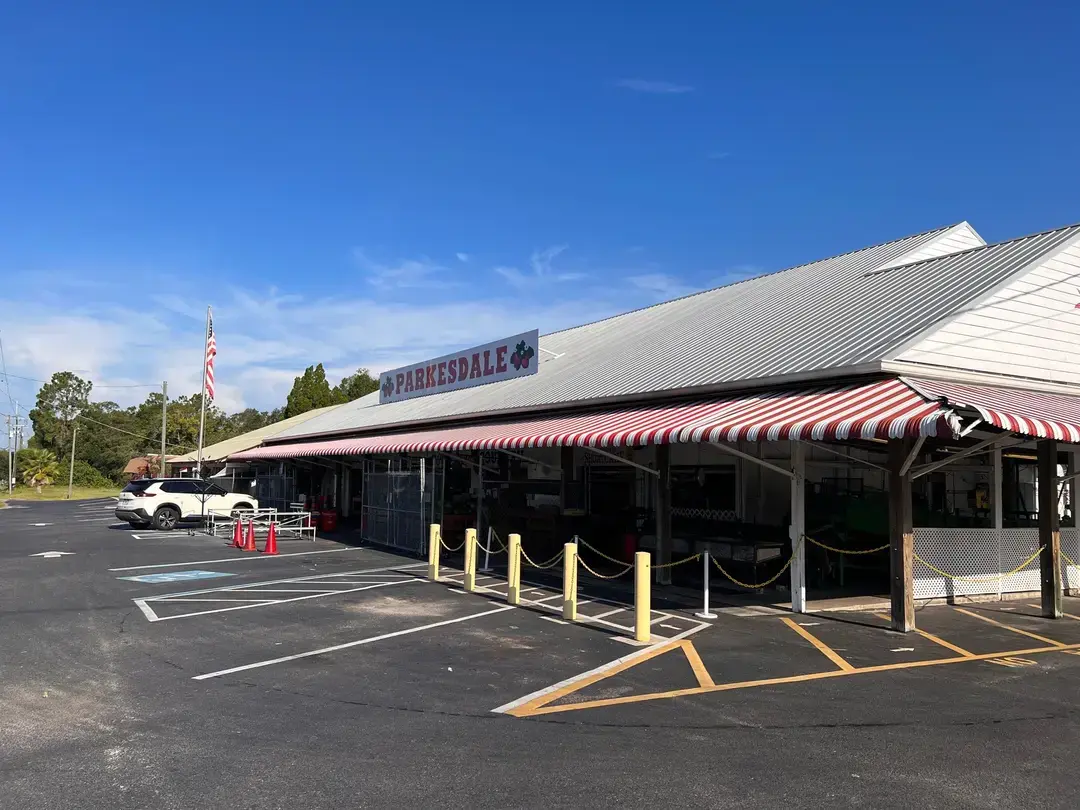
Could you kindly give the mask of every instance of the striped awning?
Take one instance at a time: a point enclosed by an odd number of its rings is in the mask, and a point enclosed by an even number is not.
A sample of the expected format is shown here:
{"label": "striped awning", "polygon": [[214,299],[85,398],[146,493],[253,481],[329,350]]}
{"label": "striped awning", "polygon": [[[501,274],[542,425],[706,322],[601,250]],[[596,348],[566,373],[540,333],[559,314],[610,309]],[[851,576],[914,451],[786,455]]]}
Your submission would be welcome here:
{"label": "striped awning", "polygon": [[898,379],[875,382],[760,393],[691,402],[438,429],[417,432],[262,446],[230,456],[230,461],[326,456],[350,456],[376,454],[565,446],[616,447],[674,443],[804,439],[823,440],[874,439],[926,436],[953,436],[949,412],[938,403],[928,401]]}
{"label": "striped awning", "polygon": [[907,383],[927,398],[942,401],[947,406],[974,408],[986,422],[1006,431],[1037,438],[1052,438],[1073,443],[1080,442],[1080,398],[1066,395],[1040,393],[1027,390],[941,382],[914,378],[904,378]]}

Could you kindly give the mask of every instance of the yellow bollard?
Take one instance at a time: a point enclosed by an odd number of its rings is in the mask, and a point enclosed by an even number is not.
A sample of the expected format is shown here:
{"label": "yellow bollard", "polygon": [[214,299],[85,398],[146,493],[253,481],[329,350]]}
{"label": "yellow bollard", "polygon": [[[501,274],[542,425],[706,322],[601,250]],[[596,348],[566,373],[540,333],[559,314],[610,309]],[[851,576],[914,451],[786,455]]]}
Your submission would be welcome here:
{"label": "yellow bollard", "polygon": [[640,642],[649,642],[651,637],[651,614],[650,571],[651,565],[649,552],[635,552],[635,639]]}
{"label": "yellow bollard", "polygon": [[431,581],[437,581],[439,577],[440,551],[441,539],[441,528],[439,524],[430,524],[429,531],[428,566],[428,579]]}
{"label": "yellow bollard", "polygon": [[576,543],[566,543],[564,547],[563,609],[562,614],[563,620],[577,621],[577,553],[578,549]]}
{"label": "yellow bollard", "polygon": [[464,590],[470,592],[475,591],[476,583],[476,552],[477,530],[473,528],[466,529],[464,552],[464,573],[463,582]]}
{"label": "yellow bollard", "polygon": [[511,533],[508,538],[508,580],[507,603],[513,605],[520,605],[520,598],[521,564],[520,558],[521,548],[521,535]]}

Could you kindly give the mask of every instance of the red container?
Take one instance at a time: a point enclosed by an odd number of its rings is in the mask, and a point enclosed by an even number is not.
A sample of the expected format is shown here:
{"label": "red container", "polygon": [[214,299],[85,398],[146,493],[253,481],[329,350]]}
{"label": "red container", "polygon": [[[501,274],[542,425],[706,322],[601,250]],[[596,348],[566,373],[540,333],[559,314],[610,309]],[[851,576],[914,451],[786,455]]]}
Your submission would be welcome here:
{"label": "red container", "polygon": [[320,530],[324,532],[330,532],[335,531],[337,527],[338,517],[336,511],[327,510],[320,513]]}

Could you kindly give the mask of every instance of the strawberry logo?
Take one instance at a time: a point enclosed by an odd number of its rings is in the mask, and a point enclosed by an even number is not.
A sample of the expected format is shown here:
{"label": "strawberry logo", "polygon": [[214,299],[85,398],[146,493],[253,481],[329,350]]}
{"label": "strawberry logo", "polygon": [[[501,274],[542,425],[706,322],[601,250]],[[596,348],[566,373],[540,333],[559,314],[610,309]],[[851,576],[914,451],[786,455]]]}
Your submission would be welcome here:
{"label": "strawberry logo", "polygon": [[528,369],[531,359],[535,354],[534,350],[531,346],[527,346],[525,342],[521,341],[516,345],[514,354],[511,357],[510,361],[516,370]]}
{"label": "strawberry logo", "polygon": [[382,387],[382,391],[384,398],[388,398],[392,395],[394,388],[394,383],[392,377],[388,375],[385,379]]}

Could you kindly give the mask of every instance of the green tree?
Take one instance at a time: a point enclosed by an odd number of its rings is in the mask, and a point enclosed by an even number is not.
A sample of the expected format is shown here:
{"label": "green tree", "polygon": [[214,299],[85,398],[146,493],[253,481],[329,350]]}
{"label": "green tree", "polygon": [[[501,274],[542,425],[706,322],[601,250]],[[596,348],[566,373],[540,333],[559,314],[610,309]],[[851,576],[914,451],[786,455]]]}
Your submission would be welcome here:
{"label": "green tree", "polygon": [[25,484],[36,488],[37,492],[41,492],[43,486],[52,485],[60,473],[60,467],[56,455],[49,450],[35,448],[31,448],[20,453],[18,459],[19,467]]}
{"label": "green tree", "polygon": [[359,368],[355,374],[344,377],[334,389],[335,400],[342,403],[349,402],[378,390],[380,384],[378,379],[372,376],[367,368]]}
{"label": "green tree", "polygon": [[76,459],[87,462],[102,475],[116,482],[122,481],[122,469],[130,459],[152,450],[154,443],[142,440],[131,434],[154,436],[160,433],[160,416],[157,430],[153,433],[142,434],[143,426],[137,418],[133,409],[121,409],[115,402],[98,402],[89,404],[78,420],[79,428],[76,444]]}
{"label": "green tree", "polygon": [[316,366],[309,366],[302,375],[295,378],[293,386],[288,396],[285,411],[285,418],[290,418],[314,409],[339,403],[328,383],[323,365],[321,363]]}
{"label": "green tree", "polygon": [[248,408],[242,411],[227,417],[227,430],[231,437],[262,428],[272,423],[272,413],[260,411],[254,408]]}
{"label": "green tree", "polygon": [[33,427],[32,445],[36,447],[51,450],[57,458],[69,451],[73,427],[77,416],[87,408],[92,385],[90,381],[82,379],[70,371],[55,372],[48,382],[43,384],[38,394],[35,408],[29,414]]}

